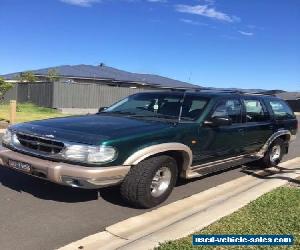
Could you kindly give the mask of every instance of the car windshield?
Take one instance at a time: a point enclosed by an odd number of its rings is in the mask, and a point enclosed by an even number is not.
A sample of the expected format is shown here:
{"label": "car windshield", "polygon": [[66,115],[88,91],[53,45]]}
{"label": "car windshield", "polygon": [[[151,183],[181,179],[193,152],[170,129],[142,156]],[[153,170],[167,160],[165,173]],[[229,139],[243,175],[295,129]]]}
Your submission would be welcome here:
{"label": "car windshield", "polygon": [[204,109],[208,102],[208,99],[204,97],[195,95],[184,95],[184,93],[141,93],[130,96],[120,101],[103,111],[105,113],[111,113],[127,115],[137,117],[141,117],[145,118],[152,117],[166,119],[178,120],[180,116],[180,120],[189,120],[193,121],[197,119],[202,113]]}

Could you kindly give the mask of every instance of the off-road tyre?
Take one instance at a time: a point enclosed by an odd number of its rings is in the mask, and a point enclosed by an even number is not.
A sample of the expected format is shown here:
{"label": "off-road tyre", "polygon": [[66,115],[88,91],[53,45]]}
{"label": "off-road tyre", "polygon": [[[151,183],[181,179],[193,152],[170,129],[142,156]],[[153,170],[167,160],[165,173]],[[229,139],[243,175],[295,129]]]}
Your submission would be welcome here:
{"label": "off-road tyre", "polygon": [[[137,165],[132,167],[120,186],[121,195],[126,202],[132,206],[140,208],[150,208],[156,206],[166,200],[172,191],[177,179],[178,171],[177,164],[174,158],[166,155],[161,155],[146,159],[141,162]],[[151,187],[152,181],[155,175],[162,167],[166,167],[170,170],[171,176],[170,182],[166,190],[158,197],[154,197],[151,192]]]}

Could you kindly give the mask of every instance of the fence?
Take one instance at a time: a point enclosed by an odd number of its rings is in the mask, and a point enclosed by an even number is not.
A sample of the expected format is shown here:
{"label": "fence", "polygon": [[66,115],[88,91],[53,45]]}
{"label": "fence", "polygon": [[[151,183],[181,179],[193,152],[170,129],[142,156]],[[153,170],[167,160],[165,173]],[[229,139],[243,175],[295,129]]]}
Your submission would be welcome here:
{"label": "fence", "polygon": [[[17,83],[5,96],[3,101],[7,101],[14,99],[21,103],[24,102],[31,102],[40,106],[60,109],[65,108],[92,109],[96,109],[100,107],[107,106],[131,94],[148,91],[145,89],[134,89],[126,87],[118,87],[103,85],[92,83],[83,83],[71,84],[56,82],[57,83],[44,82],[40,83]],[[291,100],[287,102],[295,112],[300,112],[300,100]]]}
{"label": "fence", "polygon": [[16,100],[21,103],[27,102],[31,102],[44,107],[48,107],[52,108],[53,106],[53,89],[54,85],[52,83],[48,83],[44,82],[46,83],[21,83],[15,84],[13,88],[8,91],[4,97],[4,101],[8,101],[12,99]]}
{"label": "fence", "polygon": [[64,108],[95,109],[103,106],[107,106],[131,94],[148,91],[144,89],[135,89],[122,87],[118,87],[95,84],[86,83],[75,84],[42,82],[44,83],[21,83],[15,84],[13,88],[6,93],[3,101],[8,101],[14,99],[21,103],[27,102],[31,102],[44,107],[55,108],[59,109]]}
{"label": "fence", "polygon": [[95,84],[70,84],[54,83],[53,108],[97,108],[110,105],[115,102],[131,94],[146,91],[142,89],[133,89],[129,88],[108,86]]}

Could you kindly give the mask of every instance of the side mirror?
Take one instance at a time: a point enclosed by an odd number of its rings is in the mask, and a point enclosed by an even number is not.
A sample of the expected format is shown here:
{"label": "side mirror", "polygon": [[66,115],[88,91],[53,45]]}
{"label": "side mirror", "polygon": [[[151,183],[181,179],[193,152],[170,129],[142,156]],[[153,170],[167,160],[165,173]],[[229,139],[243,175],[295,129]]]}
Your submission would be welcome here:
{"label": "side mirror", "polygon": [[224,126],[228,126],[232,125],[232,119],[228,117],[214,117],[209,120],[204,121],[204,124],[208,126],[215,127]]}
{"label": "side mirror", "polygon": [[99,113],[102,112],[108,108],[106,107],[100,107],[98,111]]}

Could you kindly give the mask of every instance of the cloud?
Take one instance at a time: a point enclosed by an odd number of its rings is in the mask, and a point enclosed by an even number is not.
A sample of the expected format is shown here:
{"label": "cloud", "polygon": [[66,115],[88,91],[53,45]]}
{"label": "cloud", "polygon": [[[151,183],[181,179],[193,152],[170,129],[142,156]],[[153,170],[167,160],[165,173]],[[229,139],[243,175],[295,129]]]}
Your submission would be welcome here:
{"label": "cloud", "polygon": [[238,17],[234,16],[229,16],[228,14],[218,11],[213,7],[209,7],[208,5],[195,5],[195,6],[179,4],[175,6],[177,12],[186,13],[198,15],[207,17],[209,18],[227,22],[235,22],[240,20]]}
{"label": "cloud", "polygon": [[239,30],[238,32],[243,35],[246,36],[252,36],[255,34],[253,32],[249,32],[241,31]]}
{"label": "cloud", "polygon": [[180,21],[185,23],[188,24],[202,26],[208,26],[208,24],[199,22],[189,19],[180,19]]}
{"label": "cloud", "polygon": [[[64,3],[65,3],[82,7],[88,7],[93,6],[91,5],[98,2],[102,2],[102,0],[59,0]],[[144,1],[155,3],[165,3],[168,1],[166,0],[146,0]],[[129,2],[138,2],[141,0],[124,0],[122,1]]]}
{"label": "cloud", "polygon": [[83,7],[89,7],[94,3],[100,2],[100,0],[60,0],[61,2],[69,4],[78,6]]}

